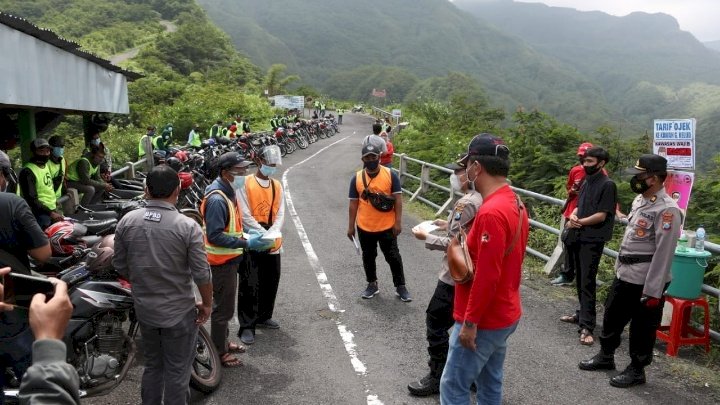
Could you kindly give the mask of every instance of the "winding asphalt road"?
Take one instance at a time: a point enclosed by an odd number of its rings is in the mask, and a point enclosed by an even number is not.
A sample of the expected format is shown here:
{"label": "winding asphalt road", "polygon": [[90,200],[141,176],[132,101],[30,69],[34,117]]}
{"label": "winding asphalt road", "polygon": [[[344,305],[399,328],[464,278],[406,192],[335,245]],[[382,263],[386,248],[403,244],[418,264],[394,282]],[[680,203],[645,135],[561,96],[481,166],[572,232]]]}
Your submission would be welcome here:
{"label": "winding asphalt road", "polygon": [[[370,300],[362,300],[359,294],[366,284],[361,260],[345,233],[347,225],[347,195],[350,178],[360,167],[360,141],[370,131],[371,119],[363,115],[347,114],[340,133],[284,158],[282,179],[289,198],[284,233],[283,271],[275,314],[282,327],[278,330],[259,330],[255,342],[242,357],[244,367],[223,370],[223,380],[219,389],[211,395],[193,394],[193,404],[437,404],[438,397],[418,398],[408,395],[406,385],[427,372],[424,327],[424,311],[436,284],[440,253],[426,250],[411,234],[410,228],[422,220],[405,215],[399,240],[408,286],[415,300],[405,304],[395,296],[389,268],[380,255],[378,259],[378,271],[381,294]],[[577,362],[594,354],[599,348],[579,346],[574,328],[558,321],[558,317],[574,307],[570,300],[550,298],[529,281],[523,286],[524,316],[516,333],[511,337],[505,368],[504,404],[696,404],[718,403],[710,389],[691,385],[671,374],[673,360],[660,355],[648,371],[648,384],[623,391],[608,385],[610,374],[578,371]],[[137,363],[124,382],[109,395],[82,401],[88,404],[138,404],[142,366]],[[621,368],[629,362],[624,347],[616,360]],[[230,332],[233,338],[238,329],[235,321]]]}

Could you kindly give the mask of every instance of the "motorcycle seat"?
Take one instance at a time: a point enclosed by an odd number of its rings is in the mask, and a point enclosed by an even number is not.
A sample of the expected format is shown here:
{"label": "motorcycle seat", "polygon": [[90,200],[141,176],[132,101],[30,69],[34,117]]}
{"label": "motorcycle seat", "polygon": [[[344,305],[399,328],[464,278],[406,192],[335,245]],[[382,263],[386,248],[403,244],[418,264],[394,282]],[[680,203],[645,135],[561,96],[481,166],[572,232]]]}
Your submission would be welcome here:
{"label": "motorcycle seat", "polygon": [[118,217],[118,213],[115,211],[94,211],[90,212],[79,212],[65,216],[74,219],[78,221],[95,220],[110,219],[115,219]]}
{"label": "motorcycle seat", "polygon": [[87,246],[89,247],[93,246],[101,241],[103,238],[102,236],[94,235],[87,235],[80,238],[79,239],[86,243]]}
{"label": "motorcycle seat", "polygon": [[87,234],[92,235],[97,235],[102,232],[109,230],[113,230],[117,224],[118,220],[116,219],[100,219],[96,220],[88,220],[79,222],[87,228]]}

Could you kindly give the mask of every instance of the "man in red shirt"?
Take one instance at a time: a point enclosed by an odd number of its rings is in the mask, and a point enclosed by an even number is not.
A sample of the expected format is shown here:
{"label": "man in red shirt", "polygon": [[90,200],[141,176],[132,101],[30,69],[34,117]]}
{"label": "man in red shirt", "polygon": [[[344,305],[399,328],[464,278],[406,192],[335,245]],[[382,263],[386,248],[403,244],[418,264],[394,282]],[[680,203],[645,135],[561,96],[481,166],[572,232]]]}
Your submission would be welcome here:
{"label": "man in red shirt", "polygon": [[[577,204],[580,188],[585,177],[585,171],[583,167],[583,159],[587,150],[593,147],[593,143],[585,142],[578,147],[577,156],[580,163],[572,167],[569,173],[566,185],[566,189],[568,194],[564,207],[563,216],[567,222],[574,209],[577,207]],[[572,285],[575,276],[575,272],[568,262],[567,247],[564,243],[563,249],[565,253],[565,259],[563,268],[557,278],[553,279],[550,283],[556,286]]]}
{"label": "man in red shirt", "polygon": [[394,151],[394,147],[391,141],[389,140],[387,132],[380,132],[380,137],[385,141],[387,148],[387,152],[382,152],[380,159],[380,164],[388,168],[392,168],[392,162]]}
{"label": "man in red shirt", "polygon": [[477,403],[488,404],[501,404],[503,365],[505,357],[508,337],[515,331],[522,312],[519,289],[523,262],[529,229],[527,214],[522,204],[506,182],[509,169],[509,150],[502,139],[489,134],[481,134],[474,137],[469,144],[467,154],[458,163],[465,166],[469,185],[483,196],[483,204],[478,211],[467,241],[467,245],[474,262],[475,274],[471,282],[456,285],[453,316],[455,323],[451,335],[447,362],[441,380],[440,394],[442,405],[470,404],[469,393],[472,382],[477,384]]}

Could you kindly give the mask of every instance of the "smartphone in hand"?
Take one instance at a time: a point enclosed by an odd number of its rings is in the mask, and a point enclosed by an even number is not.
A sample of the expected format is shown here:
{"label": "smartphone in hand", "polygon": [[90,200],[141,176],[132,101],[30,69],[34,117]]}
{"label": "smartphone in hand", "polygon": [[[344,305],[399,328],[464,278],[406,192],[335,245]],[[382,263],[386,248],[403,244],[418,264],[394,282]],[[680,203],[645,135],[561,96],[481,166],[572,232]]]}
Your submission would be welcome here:
{"label": "smartphone in hand", "polygon": [[48,301],[54,294],[55,286],[49,279],[45,278],[15,273],[11,272],[2,277],[2,281],[4,292],[4,297],[3,301],[8,304],[24,308],[29,308],[33,296],[38,293],[45,294]]}

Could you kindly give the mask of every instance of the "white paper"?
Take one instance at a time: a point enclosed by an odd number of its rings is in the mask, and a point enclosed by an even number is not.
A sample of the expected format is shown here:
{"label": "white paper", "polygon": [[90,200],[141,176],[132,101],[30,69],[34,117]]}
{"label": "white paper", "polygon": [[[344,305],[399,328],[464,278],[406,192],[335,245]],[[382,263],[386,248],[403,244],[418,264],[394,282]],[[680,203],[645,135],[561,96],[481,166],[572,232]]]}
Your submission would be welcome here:
{"label": "white paper", "polygon": [[357,255],[359,255],[361,254],[361,250],[359,240],[357,239],[355,235],[352,236],[352,241],[355,247]]}
{"label": "white paper", "polygon": [[429,220],[421,223],[417,225],[413,228],[413,230],[424,231],[428,233],[432,232],[440,228],[432,223],[435,221]]}
{"label": "white paper", "polygon": [[260,239],[268,241],[273,241],[278,238],[279,238],[283,237],[280,231],[275,230],[273,231],[269,231],[262,235]]}

